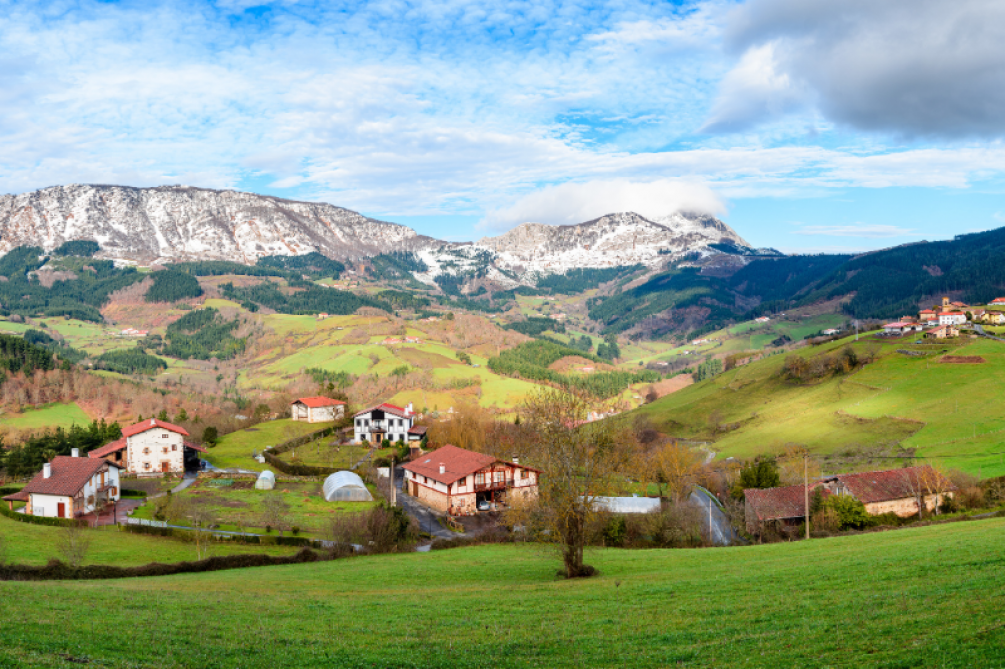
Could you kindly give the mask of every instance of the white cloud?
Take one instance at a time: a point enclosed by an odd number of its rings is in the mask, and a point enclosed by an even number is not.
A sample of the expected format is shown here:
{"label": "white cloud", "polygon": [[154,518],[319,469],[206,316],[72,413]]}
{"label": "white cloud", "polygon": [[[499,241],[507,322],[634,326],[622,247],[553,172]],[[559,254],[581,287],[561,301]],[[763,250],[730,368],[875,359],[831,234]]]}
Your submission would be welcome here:
{"label": "white cloud", "polygon": [[671,180],[661,180],[644,183],[621,180],[598,180],[580,183],[567,183],[546,187],[525,195],[512,205],[490,211],[479,225],[480,229],[495,232],[507,229],[521,223],[532,222],[560,225],[578,224],[611,213],[633,211],[648,218],[653,219],[684,211],[721,215],[726,210],[723,201],[712,189],[702,183]]}
{"label": "white cloud", "polygon": [[801,225],[793,233],[799,235],[866,238],[870,239],[918,236],[916,230],[893,225],[855,223],[848,225]]}
{"label": "white cloud", "polygon": [[743,54],[737,66],[722,83],[720,96],[705,127],[720,131],[736,131],[779,116],[803,105],[813,105],[831,120],[853,128],[910,137],[972,138],[1005,135],[1005,4],[997,0],[909,0],[878,2],[869,0],[752,0],[735,8],[727,33],[727,43]]}

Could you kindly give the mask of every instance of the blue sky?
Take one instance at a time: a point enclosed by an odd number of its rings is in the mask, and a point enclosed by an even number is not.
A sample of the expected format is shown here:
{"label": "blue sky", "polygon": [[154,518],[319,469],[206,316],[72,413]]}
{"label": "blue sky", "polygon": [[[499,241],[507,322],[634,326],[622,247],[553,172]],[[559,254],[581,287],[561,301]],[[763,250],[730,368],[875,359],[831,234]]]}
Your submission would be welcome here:
{"label": "blue sky", "polygon": [[182,184],[245,190],[336,204],[449,240],[477,239],[527,221],[574,224],[613,211],[634,210],[652,218],[685,209],[718,214],[754,245],[793,251],[857,251],[1005,226],[1005,4],[986,0],[842,0],[767,0],[690,2],[384,1],[370,3],[242,0],[85,2],[0,2],[0,192],[18,193],[61,183]]}

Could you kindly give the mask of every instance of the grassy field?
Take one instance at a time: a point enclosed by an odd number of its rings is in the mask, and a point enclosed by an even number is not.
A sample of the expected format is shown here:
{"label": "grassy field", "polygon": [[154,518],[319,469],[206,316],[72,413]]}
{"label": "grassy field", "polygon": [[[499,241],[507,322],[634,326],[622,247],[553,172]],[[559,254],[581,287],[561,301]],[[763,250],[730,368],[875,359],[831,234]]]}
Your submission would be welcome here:
{"label": "grassy field", "polygon": [[[155,562],[174,562],[198,559],[194,545],[177,539],[134,534],[121,531],[114,527],[107,527],[87,531],[91,541],[84,564],[111,564],[121,566],[135,566]],[[60,557],[56,547],[58,538],[62,528],[43,526],[19,522],[0,516],[0,533],[8,562],[30,564],[44,564],[51,559]],[[211,555],[225,555],[241,553],[265,552],[271,555],[285,555],[295,552],[289,547],[276,547],[214,543],[211,550]]]}
{"label": "grassy field", "polygon": [[250,457],[253,450],[261,451],[265,446],[274,445],[299,436],[326,428],[327,424],[314,424],[284,419],[260,423],[252,427],[225,435],[216,447],[210,449],[203,457],[217,468],[240,468],[257,471],[261,471],[268,468]]}
{"label": "grassy field", "polygon": [[[1005,631],[1000,614],[1005,604],[1005,571],[1000,568],[1005,542],[1005,521],[998,519],[824,540],[727,549],[626,551],[604,550],[588,554],[588,561],[600,569],[600,577],[572,582],[555,578],[556,556],[528,546],[477,547],[430,553],[369,557],[328,563],[101,582],[0,583],[0,666],[69,667],[84,659],[104,667],[514,667],[927,667],[1002,667]],[[79,615],[81,601],[101,612],[100,624]],[[122,629],[145,629],[145,634],[122,634]]]}
{"label": "grassy field", "polygon": [[[720,456],[748,457],[763,453],[781,452],[787,444],[805,444],[815,453],[848,459],[865,452],[887,456],[899,444],[951,467],[986,476],[1005,474],[1005,447],[1001,446],[1005,431],[1005,406],[999,400],[999,381],[1005,371],[1005,343],[987,340],[965,340],[964,345],[951,351],[953,355],[982,356],[986,364],[940,364],[942,344],[917,346],[906,340],[886,342],[864,339],[854,345],[862,353],[873,348],[878,359],[857,372],[831,377],[816,385],[797,385],[778,376],[785,358],[775,355],[681,390],[639,410],[669,434],[713,441]],[[799,355],[808,356],[831,353],[850,342],[846,340],[821,347],[800,349]],[[890,468],[902,465],[900,460],[862,460],[860,464],[872,468]],[[926,357],[912,357],[897,353],[898,348],[930,352]],[[725,432],[712,433],[713,422],[725,427]]]}
{"label": "grassy field", "polygon": [[[208,479],[198,481],[187,489],[173,496],[178,499],[192,499],[212,509],[219,521],[220,529],[229,530],[240,528],[254,532],[263,531],[267,523],[262,516],[262,504],[269,491],[255,490],[253,481],[237,481],[231,486],[218,486]],[[305,534],[319,531],[327,518],[336,513],[353,513],[367,510],[379,502],[328,502],[323,499],[321,482],[307,482],[301,483],[277,482],[275,490],[289,505],[288,525],[297,527]],[[153,519],[153,505],[148,503],[136,510],[133,515],[138,518]],[[381,499],[375,488],[370,487],[375,500]]]}
{"label": "grassy field", "polygon": [[[371,446],[364,444],[332,444],[333,438],[329,436],[304,445],[279,456],[285,461],[314,466],[333,467],[341,469],[350,469],[369,452]],[[397,449],[393,448],[374,450],[372,459],[387,457],[396,453]]]}
{"label": "grassy field", "polygon": [[92,421],[85,412],[75,403],[68,404],[52,404],[36,409],[28,409],[19,414],[6,413],[0,414],[0,425],[8,426],[20,430],[53,428],[60,427],[67,428],[74,424],[83,426],[88,424]]}

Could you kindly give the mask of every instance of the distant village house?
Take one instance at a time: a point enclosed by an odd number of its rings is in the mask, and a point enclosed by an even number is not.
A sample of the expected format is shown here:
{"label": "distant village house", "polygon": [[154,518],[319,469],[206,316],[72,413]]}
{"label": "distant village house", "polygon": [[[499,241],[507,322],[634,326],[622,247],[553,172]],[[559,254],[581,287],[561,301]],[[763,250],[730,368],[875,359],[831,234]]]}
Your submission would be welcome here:
{"label": "distant village house", "polygon": [[291,418],[295,421],[304,421],[309,423],[332,422],[344,416],[346,403],[342,401],[325,397],[301,397],[291,403]]}
{"label": "distant village house", "polygon": [[407,443],[411,441],[420,441],[425,435],[425,427],[414,426],[415,416],[412,403],[402,407],[386,403],[358,412],[354,416],[354,442],[379,444],[386,438],[392,443],[400,441]]}
{"label": "distant village house", "polygon": [[25,514],[29,515],[62,518],[76,518],[93,512],[106,504],[120,500],[119,465],[103,460],[80,457],[78,449],[72,449],[72,456],[56,456],[19,492],[4,497],[12,510],[14,502],[25,502]]}
{"label": "distant village house", "polygon": [[186,459],[190,469],[197,467],[199,453],[205,453],[206,449],[184,440],[189,434],[184,428],[156,419],[151,419],[122,428],[123,438],[88,453],[88,457],[94,459],[102,459],[122,467],[128,473],[142,477],[151,476],[163,476],[167,474],[183,474],[186,469]]}

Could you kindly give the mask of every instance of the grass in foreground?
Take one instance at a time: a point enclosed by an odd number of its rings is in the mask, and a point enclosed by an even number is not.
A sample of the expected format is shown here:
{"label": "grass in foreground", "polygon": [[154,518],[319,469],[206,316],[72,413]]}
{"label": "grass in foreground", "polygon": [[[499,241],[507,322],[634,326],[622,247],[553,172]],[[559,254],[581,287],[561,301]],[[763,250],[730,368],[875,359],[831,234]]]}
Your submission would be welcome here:
{"label": "grass in foreground", "polygon": [[[104,667],[527,667],[950,667],[1001,666],[1005,635],[999,612],[1005,607],[1005,570],[1001,570],[1005,521],[998,519],[790,544],[702,550],[597,551],[588,560],[602,571],[600,577],[572,582],[556,579],[557,558],[528,546],[479,547],[431,553],[351,559],[330,563],[115,581],[0,584],[0,666],[71,667],[70,658],[85,658]],[[82,601],[100,613],[100,625],[79,614]],[[122,629],[148,629],[146,634],[121,634]]]}
{"label": "grass in foreground", "polygon": [[[198,559],[194,545],[177,539],[134,534],[121,531],[115,527],[90,529],[86,535],[91,541],[84,563],[123,566],[136,566],[154,562],[176,562]],[[57,542],[63,529],[20,522],[0,516],[0,532],[7,562],[25,564],[45,564],[52,558],[62,559],[57,549]],[[210,555],[223,555],[263,552],[272,555],[287,555],[296,551],[292,548],[218,543],[214,543]],[[0,660],[0,667],[6,666]]]}

